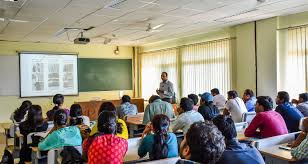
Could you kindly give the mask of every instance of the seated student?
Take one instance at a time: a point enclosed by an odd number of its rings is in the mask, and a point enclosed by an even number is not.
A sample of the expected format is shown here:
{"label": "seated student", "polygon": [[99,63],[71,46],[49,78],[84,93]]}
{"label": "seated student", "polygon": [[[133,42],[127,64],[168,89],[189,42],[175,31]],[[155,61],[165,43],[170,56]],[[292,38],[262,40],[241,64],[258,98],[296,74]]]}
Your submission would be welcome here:
{"label": "seated student", "polygon": [[199,100],[197,95],[195,94],[189,94],[188,97],[189,98],[192,100],[193,100],[194,105],[193,108],[194,111],[198,111],[199,106],[198,103]]}
{"label": "seated student", "polygon": [[206,120],[210,121],[215,117],[220,114],[220,112],[218,108],[214,105],[213,104],[213,97],[210,93],[206,92],[201,95],[198,95],[201,97],[200,104],[201,104],[198,110],[199,113],[203,116],[204,120]]}
{"label": "seated student", "polygon": [[[245,136],[248,137],[264,138],[276,136],[285,134],[289,133],[285,122],[281,115],[275,111],[272,110],[273,106],[273,102],[271,98],[268,96],[259,96],[258,98],[257,96],[256,108],[255,106],[256,115],[245,131]],[[259,129],[259,131],[256,130]]]}
{"label": "seated student", "polygon": [[293,144],[292,147],[291,153],[292,157],[293,157],[299,160],[307,160],[308,163],[308,134],[307,136],[308,130],[308,117],[306,117],[303,121],[303,129],[302,131]]}
{"label": "seated student", "polygon": [[168,119],[174,118],[174,113],[172,105],[170,103],[163,101],[162,101],[160,97],[156,95],[154,95],[150,97],[149,104],[148,104],[145,110],[143,120],[143,125],[147,125],[154,117],[155,115],[160,114],[164,114],[168,116],[170,118]]}
{"label": "seated student", "polygon": [[245,105],[242,99],[239,98],[237,92],[234,90],[230,90],[232,91],[228,91],[228,100],[225,106],[224,113],[224,115],[227,115],[231,114],[233,120],[237,123],[242,121],[242,117],[243,113],[247,112],[246,106]]}
{"label": "seated student", "polygon": [[[118,131],[116,135],[119,137],[123,138],[124,139],[128,139],[128,131],[127,126],[124,120],[120,119],[117,119],[117,122],[118,126],[121,126],[121,131]],[[99,116],[101,112],[106,111],[110,111],[116,113],[116,108],[113,103],[109,102],[105,102],[100,106],[99,113],[98,112]],[[90,136],[91,136],[97,133],[98,131],[98,129],[97,124],[98,126],[97,122],[93,127],[91,131]],[[119,127],[118,129],[120,129]]]}
{"label": "seated student", "polygon": [[122,103],[119,108],[117,112],[118,112],[118,116],[120,119],[124,119],[125,116],[130,115],[137,115],[138,113],[137,106],[135,104],[131,104],[131,99],[128,95],[124,95],[123,97],[122,95]]}
{"label": "seated student", "polygon": [[293,99],[292,102],[293,103],[297,105],[296,108],[305,116],[303,117],[307,117],[308,115],[308,93],[303,93],[299,94],[299,99],[297,100]]}
{"label": "seated student", "polygon": [[65,110],[65,111],[68,117],[69,115],[69,111],[70,113],[69,109],[68,109],[64,107],[63,106],[64,100],[64,96],[61,94],[58,94],[54,95],[53,99],[53,103],[56,105],[53,107],[54,108],[50,110],[46,113],[48,121],[52,121],[54,120],[53,118],[54,114],[57,110],[61,109]]}
{"label": "seated student", "polygon": [[30,108],[32,104],[31,101],[27,100],[23,101],[20,107],[15,110],[12,114],[10,118],[13,122],[14,123],[16,123],[24,121],[27,117],[27,113]]}
{"label": "seated student", "polygon": [[249,112],[254,112],[255,110],[255,105],[257,100],[255,96],[254,95],[253,91],[250,89],[246,89],[244,92],[243,96],[243,100],[245,104],[248,111]]}
{"label": "seated student", "polygon": [[299,124],[300,120],[303,116],[301,112],[294,106],[289,102],[289,95],[288,93],[284,91],[280,91],[277,96],[276,101],[277,106],[275,111],[281,114],[281,115],[284,119],[287,126],[289,132],[295,132],[299,131]]}
{"label": "seated student", "polygon": [[28,134],[35,132],[39,132],[46,131],[48,127],[48,123],[45,121],[44,120],[42,114],[42,110],[40,106],[38,105],[31,105],[33,106],[29,107],[28,114],[26,119],[23,123],[22,121],[19,126],[20,132],[24,137],[23,138],[23,143],[20,152],[20,157],[19,155],[20,161],[19,163],[31,162],[31,155],[32,151],[30,147],[31,146],[37,146],[38,143],[34,143],[30,145],[27,144],[27,138]]}
{"label": "seated student", "polygon": [[180,112],[179,112],[180,114],[176,119],[171,125],[173,133],[179,130],[183,130],[184,135],[192,124],[195,122],[204,121],[204,120],[201,114],[200,113],[193,110],[193,103],[191,99],[187,98],[182,98],[180,104],[180,109],[179,107]]}
{"label": "seated student", "polygon": [[82,115],[82,109],[80,105],[78,104],[72,104],[70,110],[70,120],[69,124],[70,126],[75,125],[79,125],[83,124],[88,126],[89,128],[90,126],[90,121],[89,117]]}
{"label": "seated student", "polygon": [[224,109],[226,101],[227,101],[225,97],[224,96],[220,94],[219,90],[216,88],[215,88],[211,90],[211,93],[213,97],[213,105],[214,105],[219,109]]}
{"label": "seated student", "polygon": [[234,122],[229,116],[219,115],[213,119],[213,122],[222,133],[225,138],[225,142],[226,146],[225,150],[222,156],[218,162],[215,164],[226,164],[230,163],[231,160],[233,162],[231,163],[242,164],[247,164],[245,163],[254,164],[265,164],[265,163],[259,151],[254,147],[248,144],[242,143],[241,143],[236,139],[237,135],[236,128]]}
{"label": "seated student", "polygon": [[[178,146],[177,139],[175,135],[176,134],[170,133],[168,131],[170,123],[169,119],[166,115],[160,114],[159,115],[155,115],[153,119],[151,124],[147,125],[143,133],[142,138],[143,138],[140,145],[138,149],[138,154],[141,158],[145,156],[149,153],[149,156],[151,160],[155,160],[167,158],[177,157],[178,155]],[[153,134],[150,134],[152,130]]]}
{"label": "seated student", "polygon": [[[181,158],[195,162],[206,164],[214,164],[219,160],[223,153],[225,149],[224,137],[223,137],[221,133],[213,123],[207,121],[205,122],[199,122],[192,124],[192,125],[184,137],[184,140],[181,142],[180,147],[180,154]],[[177,163],[179,164],[184,163],[186,163],[186,161],[180,159]]]}
{"label": "seated student", "polygon": [[82,138],[80,133],[80,129],[76,126],[66,126],[68,120],[68,116],[66,112],[62,109],[58,109],[54,114],[54,126],[49,133],[45,139],[38,144],[38,148],[42,151],[46,151],[51,149],[58,148],[66,146],[80,146],[82,143]]}
{"label": "seated student", "polygon": [[119,127],[117,121],[116,113],[112,111],[106,111],[106,110],[101,112],[99,116],[97,125],[98,131],[96,134],[90,137],[83,142],[83,156],[88,157],[88,164],[113,163],[121,163],[128,149],[128,144],[127,140],[117,136],[116,135],[117,132],[122,130],[120,125]]}

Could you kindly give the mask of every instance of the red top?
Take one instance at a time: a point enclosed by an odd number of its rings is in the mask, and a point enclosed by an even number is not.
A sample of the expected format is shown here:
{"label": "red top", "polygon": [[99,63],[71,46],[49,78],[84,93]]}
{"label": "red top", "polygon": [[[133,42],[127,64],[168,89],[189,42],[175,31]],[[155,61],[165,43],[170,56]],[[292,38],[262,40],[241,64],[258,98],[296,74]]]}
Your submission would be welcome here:
{"label": "red top", "polygon": [[124,139],[121,138],[114,135],[109,134],[107,135],[102,135],[95,138],[92,143],[89,144],[89,140],[85,140],[83,144],[83,151],[89,152],[88,153],[88,164],[105,164],[110,163],[117,164],[121,164],[124,157],[127,151],[128,147],[128,142]]}
{"label": "red top", "polygon": [[[274,111],[264,111],[266,112],[261,112],[256,114],[256,115],[248,127],[245,131],[245,136],[248,137],[258,137],[265,138],[280,135],[287,134],[288,132],[285,121],[279,113]],[[255,131],[259,128],[260,132]]]}

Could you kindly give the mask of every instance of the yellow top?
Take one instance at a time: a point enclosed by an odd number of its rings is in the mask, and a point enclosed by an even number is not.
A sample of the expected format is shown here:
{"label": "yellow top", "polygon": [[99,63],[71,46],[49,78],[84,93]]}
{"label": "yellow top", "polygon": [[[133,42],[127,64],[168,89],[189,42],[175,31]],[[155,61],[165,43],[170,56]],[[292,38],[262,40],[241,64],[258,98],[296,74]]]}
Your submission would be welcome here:
{"label": "yellow top", "polygon": [[[118,119],[117,122],[122,124],[122,129],[123,129],[122,133],[117,133],[117,136],[127,140],[128,138],[128,131],[127,126],[124,120],[120,119]],[[98,132],[97,123],[96,123],[92,129],[90,135],[91,136]]]}

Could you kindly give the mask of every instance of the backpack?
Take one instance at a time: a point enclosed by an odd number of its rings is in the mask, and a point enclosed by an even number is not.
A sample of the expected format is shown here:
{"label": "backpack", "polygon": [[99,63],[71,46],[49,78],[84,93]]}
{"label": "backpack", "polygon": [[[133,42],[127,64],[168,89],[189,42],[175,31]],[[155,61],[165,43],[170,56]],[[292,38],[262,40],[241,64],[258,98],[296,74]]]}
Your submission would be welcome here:
{"label": "backpack", "polygon": [[72,146],[64,146],[64,148],[60,154],[62,158],[62,160],[61,164],[83,164],[83,163],[80,152],[74,147]]}

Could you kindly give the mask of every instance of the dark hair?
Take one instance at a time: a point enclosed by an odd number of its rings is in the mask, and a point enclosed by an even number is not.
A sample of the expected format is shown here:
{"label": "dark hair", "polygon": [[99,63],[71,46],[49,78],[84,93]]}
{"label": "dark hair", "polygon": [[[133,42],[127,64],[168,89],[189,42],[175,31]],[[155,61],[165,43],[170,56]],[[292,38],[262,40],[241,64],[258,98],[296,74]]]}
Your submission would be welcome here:
{"label": "dark hair", "polygon": [[273,99],[272,101],[271,97],[267,96],[258,96],[257,99],[256,103],[258,103],[260,105],[264,107],[264,111],[269,111],[273,109]]}
{"label": "dark hair", "polygon": [[230,140],[237,137],[237,133],[236,128],[234,122],[231,118],[231,117],[223,115],[219,115],[213,119],[213,122],[216,126],[222,133],[224,137],[228,140]]}
{"label": "dark hair", "polygon": [[130,96],[127,95],[123,95],[122,98],[122,103],[128,102],[132,101],[131,100]]}
{"label": "dark hair", "polygon": [[158,114],[157,116],[156,114],[152,120],[153,129],[154,133],[154,141],[152,154],[150,154],[150,159],[154,160],[163,159],[168,157],[168,143],[167,145],[168,137],[168,131],[170,123],[170,121],[168,117],[166,115],[162,114]]}
{"label": "dark hair", "polygon": [[211,93],[220,94],[220,93],[218,88],[213,88],[211,91]]}
{"label": "dark hair", "polygon": [[68,117],[65,111],[66,110],[61,109],[57,110],[54,114],[54,124],[57,125],[62,126],[67,124],[67,119]]}
{"label": "dark hair", "polygon": [[30,108],[32,104],[31,101],[27,100],[26,100],[22,102],[21,106],[14,111],[14,120],[17,122],[23,121],[22,120],[24,117],[26,113]]}
{"label": "dark hair", "polygon": [[53,108],[53,110],[57,110],[61,108],[58,107],[64,103],[64,96],[61,94],[57,94],[53,96],[53,102],[55,105]]}
{"label": "dark hair", "polygon": [[152,95],[149,100],[149,103],[151,103],[155,101],[155,100],[162,99],[157,95]]}
{"label": "dark hair", "polygon": [[180,102],[180,107],[185,111],[183,112],[190,111],[193,109],[193,101],[190,99],[185,97],[183,98],[182,98]]}
{"label": "dark hair", "polygon": [[38,126],[42,124],[44,119],[43,119],[41,106],[37,105],[33,105],[29,108],[27,117],[26,121],[29,129],[33,130]]}
{"label": "dark hair", "polygon": [[194,105],[197,105],[199,100],[198,96],[195,94],[189,94],[188,97],[189,98],[192,100],[193,100]]}
{"label": "dark hair", "polygon": [[167,72],[163,72],[160,74],[165,74],[168,78],[168,73]]}
{"label": "dark hair", "polygon": [[244,92],[245,95],[250,95],[248,96],[252,97],[254,96],[254,92],[250,89],[246,89]]}
{"label": "dark hair", "polygon": [[191,156],[190,160],[201,163],[214,164],[219,160],[223,153],[225,148],[224,138],[221,133],[217,128],[215,125],[210,122],[196,122],[191,125],[191,126],[186,134],[186,145],[188,145],[190,149],[191,155]]}
{"label": "dark hair", "polygon": [[285,104],[286,101],[287,102],[289,102],[290,98],[288,92],[284,91],[280,91],[280,93],[279,91],[277,96],[281,101],[283,98]]}
{"label": "dark hair", "polygon": [[101,134],[116,134],[117,130],[117,119],[115,113],[111,111],[102,111],[99,116],[98,118],[98,122],[97,126],[98,130]]}
{"label": "dark hair", "polygon": [[[99,117],[101,113],[105,111],[113,112],[116,116],[116,108],[112,102],[105,102],[100,106],[99,113]],[[122,123],[117,122],[117,133],[122,133],[123,131],[123,127]]]}
{"label": "dark hair", "polygon": [[80,105],[78,104],[72,104],[70,108],[70,120],[69,124],[70,126],[77,125],[81,125],[83,123],[83,119],[79,116],[82,116],[82,109]]}
{"label": "dark hair", "polygon": [[233,97],[234,98],[238,97],[238,95],[237,91],[233,90],[229,91],[227,93],[229,97]]}
{"label": "dark hair", "polygon": [[304,102],[308,101],[308,93],[301,93],[300,95],[299,93],[299,98],[302,98]]}

